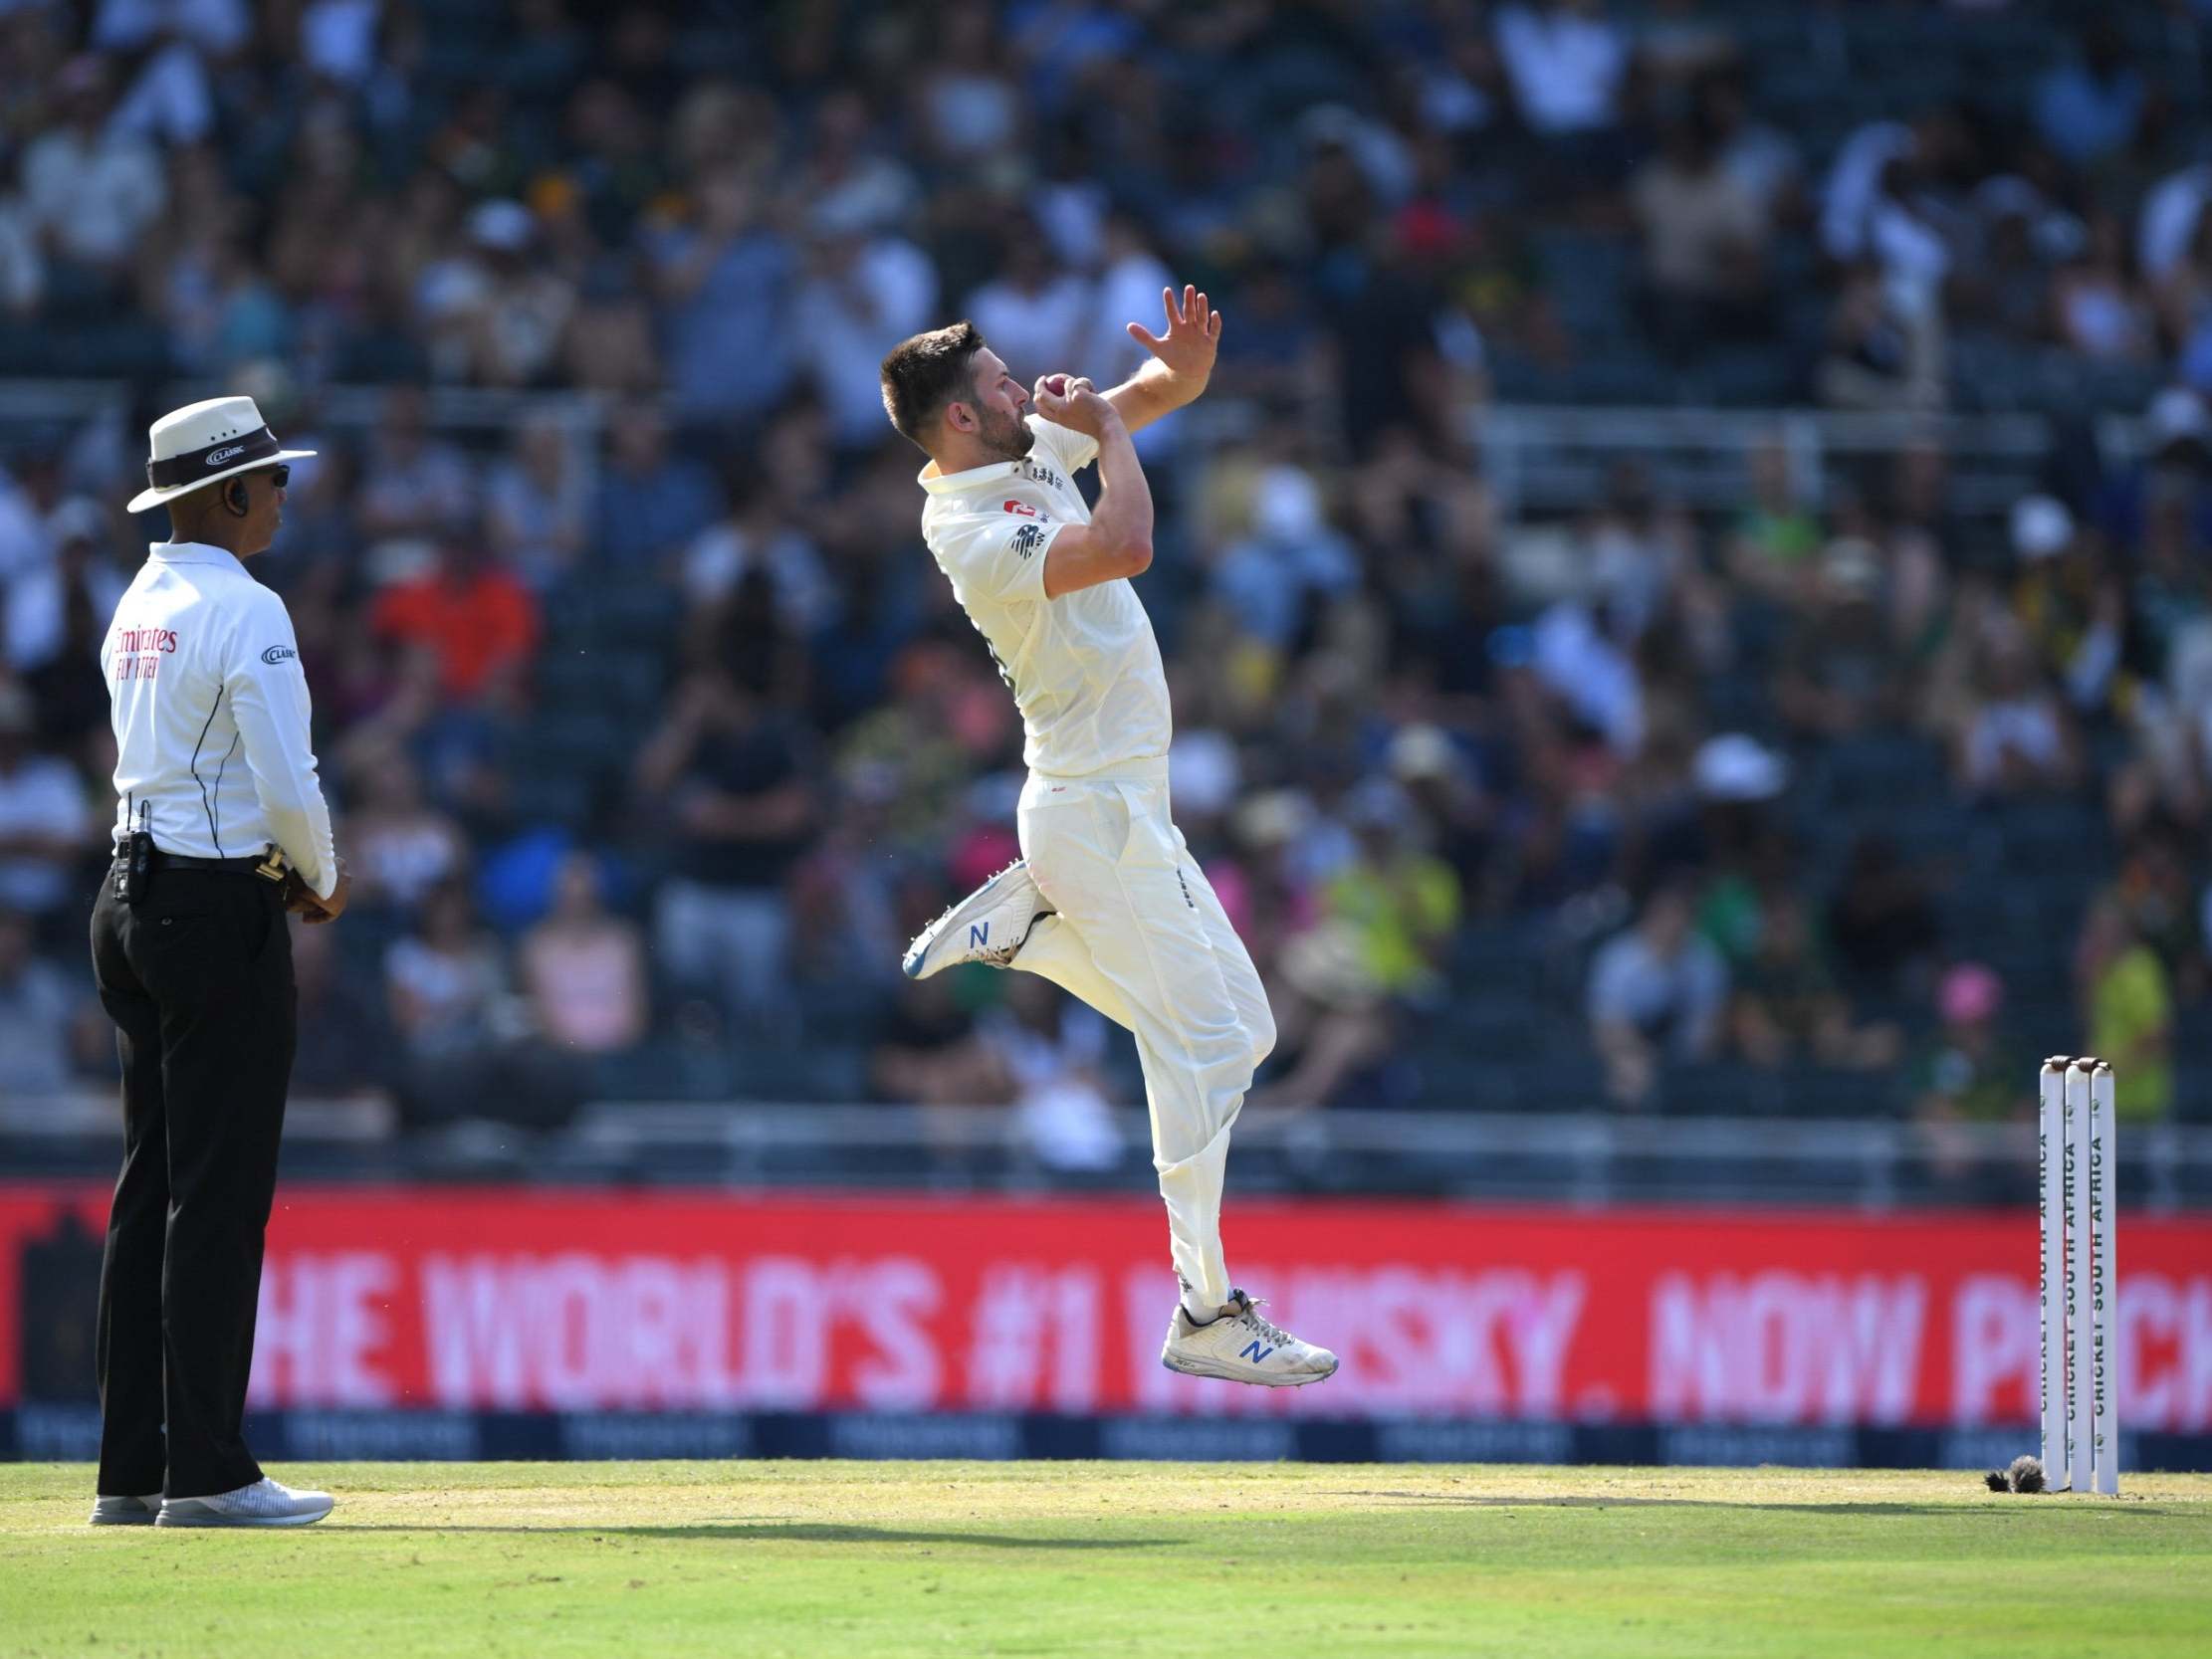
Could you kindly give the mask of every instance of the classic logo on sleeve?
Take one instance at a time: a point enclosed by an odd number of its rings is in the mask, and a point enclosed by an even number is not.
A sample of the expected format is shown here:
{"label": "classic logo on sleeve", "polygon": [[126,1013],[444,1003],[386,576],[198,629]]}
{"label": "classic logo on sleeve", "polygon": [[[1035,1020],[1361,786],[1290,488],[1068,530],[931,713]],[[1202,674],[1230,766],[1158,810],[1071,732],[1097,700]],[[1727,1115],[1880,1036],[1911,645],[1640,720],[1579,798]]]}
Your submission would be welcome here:
{"label": "classic logo on sleeve", "polygon": [[278,644],[265,649],[261,654],[261,661],[272,666],[297,659],[298,653],[294,647]]}
{"label": "classic logo on sleeve", "polygon": [[1045,531],[1039,523],[1024,523],[1016,529],[1011,542],[1013,550],[1022,558],[1030,558],[1045,538]]}

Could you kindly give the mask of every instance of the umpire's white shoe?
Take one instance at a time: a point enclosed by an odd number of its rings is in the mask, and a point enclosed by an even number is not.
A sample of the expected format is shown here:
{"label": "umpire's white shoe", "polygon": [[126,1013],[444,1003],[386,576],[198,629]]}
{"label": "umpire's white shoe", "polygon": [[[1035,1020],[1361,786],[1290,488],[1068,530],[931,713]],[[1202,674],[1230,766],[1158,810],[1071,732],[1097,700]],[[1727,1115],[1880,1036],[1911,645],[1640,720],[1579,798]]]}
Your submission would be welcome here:
{"label": "umpire's white shoe", "polygon": [[153,1525],[163,1501],[162,1495],[158,1492],[145,1496],[98,1496],[88,1522],[96,1526],[128,1526]]}
{"label": "umpire's white shoe", "polygon": [[155,1524],[162,1527],[216,1528],[269,1528],[306,1526],[321,1521],[332,1511],[334,1499],[322,1492],[295,1492],[266,1477],[250,1485],[221,1494],[189,1498],[169,1498],[162,1504]]}
{"label": "umpire's white shoe", "polygon": [[1053,914],[1022,860],[1017,860],[941,915],[913,940],[901,963],[909,978],[922,979],[959,963],[978,962],[996,967],[1008,966],[1040,917]]}
{"label": "umpire's white shoe", "polygon": [[1197,1325],[1179,1303],[1162,1353],[1162,1363],[1172,1371],[1267,1386],[1298,1386],[1326,1379],[1337,1371],[1339,1361],[1335,1353],[1303,1342],[1262,1317],[1255,1302],[1240,1290],[1233,1290],[1230,1303],[1209,1325]]}

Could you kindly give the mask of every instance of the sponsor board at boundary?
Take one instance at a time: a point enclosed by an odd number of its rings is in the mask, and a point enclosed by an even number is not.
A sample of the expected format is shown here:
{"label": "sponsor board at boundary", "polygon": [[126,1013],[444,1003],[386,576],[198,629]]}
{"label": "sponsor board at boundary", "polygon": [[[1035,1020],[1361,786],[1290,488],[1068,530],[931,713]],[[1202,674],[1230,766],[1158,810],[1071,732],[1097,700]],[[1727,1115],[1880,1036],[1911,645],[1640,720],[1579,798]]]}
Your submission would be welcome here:
{"label": "sponsor board at boundary", "polygon": [[[1725,1461],[1763,1446],[1766,1460],[1938,1462],[1959,1437],[2032,1422],[2039,1335],[2033,1232],[2015,1213],[1610,1209],[1327,1201],[1239,1203],[1228,1218],[1231,1261],[1280,1322],[1340,1350],[1345,1368],[1323,1387],[1238,1389],[1165,1372],[1156,1355],[1175,1293],[1158,1206],[1143,1199],[288,1187],[272,1225],[251,1400],[289,1444],[390,1443],[389,1456],[625,1455],[883,1455],[869,1447],[943,1442],[946,1455],[1173,1455],[1175,1418],[1234,1419],[1256,1455],[1422,1457],[1428,1444],[1465,1444],[1464,1457]],[[0,1446],[39,1456],[89,1377],[91,1303],[107,1194],[88,1184],[0,1184],[0,1411],[20,1405]],[[2113,1359],[2121,1422],[2140,1449],[2128,1466],[2184,1466],[2212,1430],[2212,1218],[2126,1217]]]}

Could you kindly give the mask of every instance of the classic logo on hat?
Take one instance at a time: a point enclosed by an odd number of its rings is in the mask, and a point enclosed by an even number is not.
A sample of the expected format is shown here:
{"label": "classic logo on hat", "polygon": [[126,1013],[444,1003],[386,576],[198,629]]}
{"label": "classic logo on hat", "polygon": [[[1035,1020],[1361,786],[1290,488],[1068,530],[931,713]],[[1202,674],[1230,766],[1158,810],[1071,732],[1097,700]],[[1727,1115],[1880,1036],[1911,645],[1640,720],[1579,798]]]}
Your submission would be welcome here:
{"label": "classic logo on hat", "polygon": [[246,396],[227,396],[191,404],[162,417],[149,428],[148,488],[129,501],[129,512],[145,511],[230,476],[264,466],[314,456],[315,451],[283,449],[262,418],[254,399]]}

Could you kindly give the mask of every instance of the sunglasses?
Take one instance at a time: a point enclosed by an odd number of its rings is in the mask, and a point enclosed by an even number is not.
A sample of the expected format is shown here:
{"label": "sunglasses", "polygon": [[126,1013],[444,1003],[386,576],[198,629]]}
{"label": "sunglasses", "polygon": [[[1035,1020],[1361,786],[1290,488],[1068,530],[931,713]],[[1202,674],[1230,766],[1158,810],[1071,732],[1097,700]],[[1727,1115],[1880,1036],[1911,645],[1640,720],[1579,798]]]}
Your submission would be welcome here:
{"label": "sunglasses", "polygon": [[276,489],[283,490],[288,488],[291,472],[290,464],[280,464],[262,471],[269,478]]}

